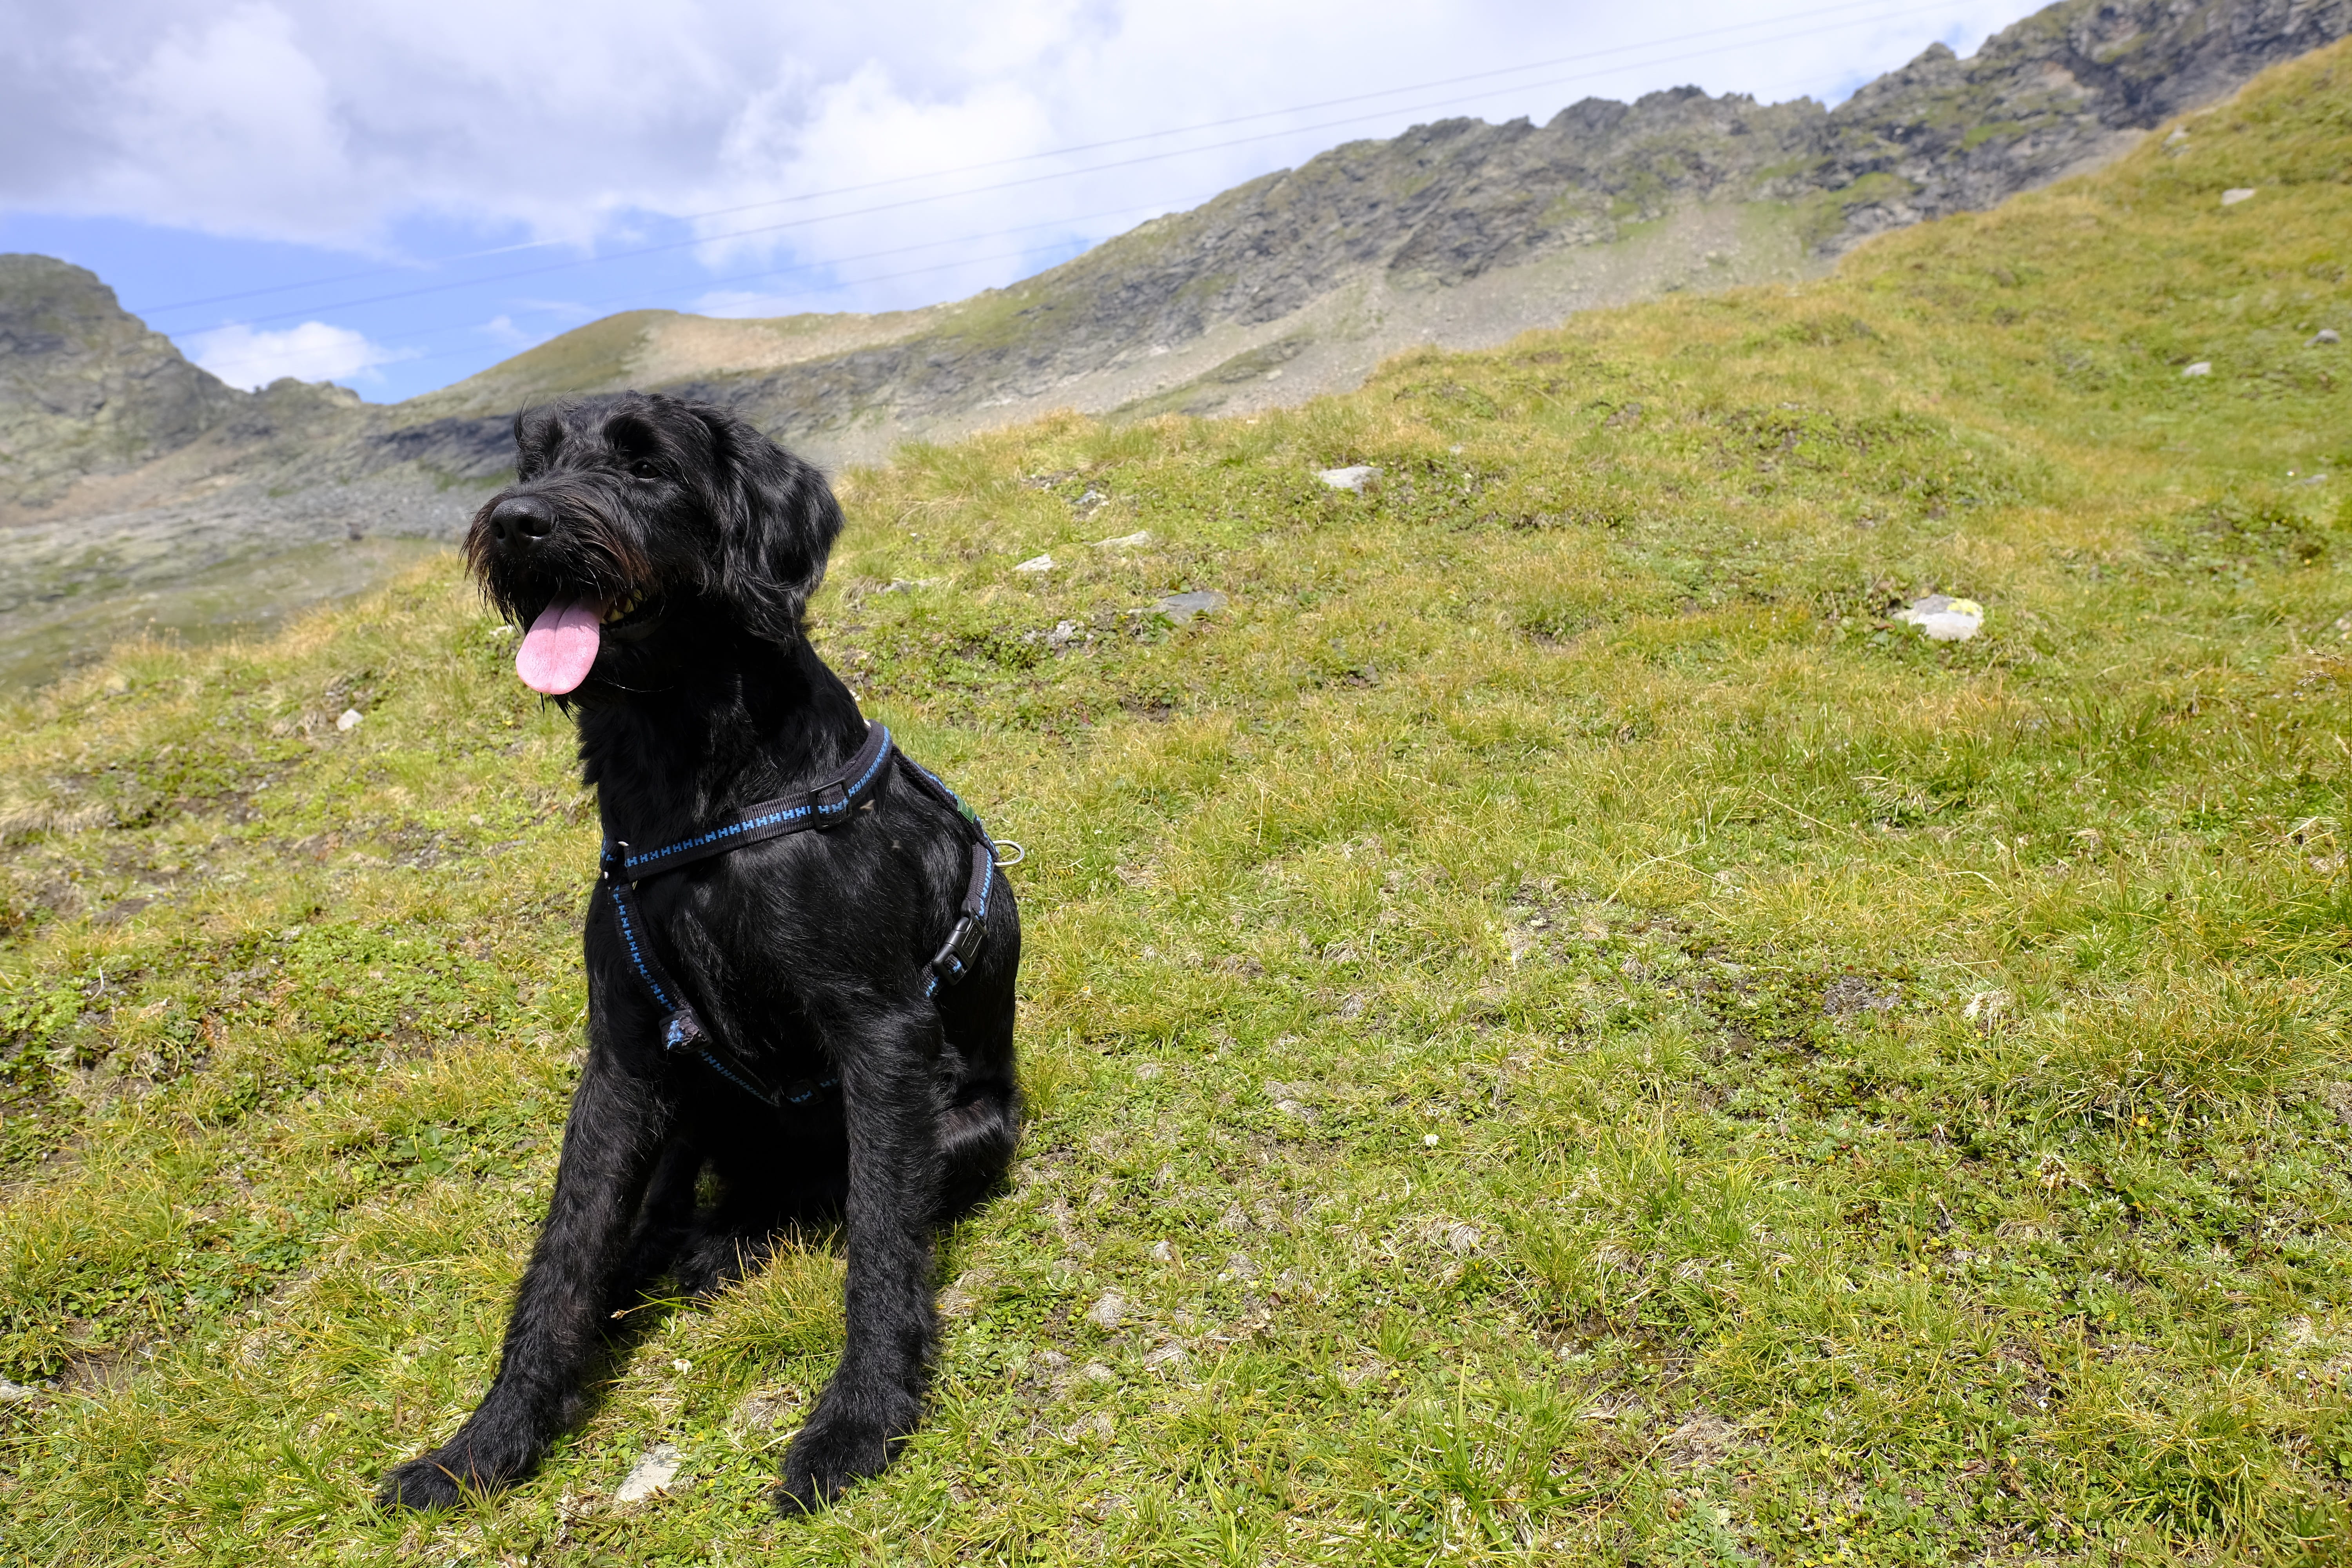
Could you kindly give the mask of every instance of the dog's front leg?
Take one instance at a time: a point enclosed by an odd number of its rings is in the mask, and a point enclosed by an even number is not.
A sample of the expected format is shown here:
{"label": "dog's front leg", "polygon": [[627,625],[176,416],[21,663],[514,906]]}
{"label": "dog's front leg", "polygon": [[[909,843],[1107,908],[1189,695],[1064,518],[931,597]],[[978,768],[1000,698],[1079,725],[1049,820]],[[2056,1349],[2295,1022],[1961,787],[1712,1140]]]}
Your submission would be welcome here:
{"label": "dog's front leg", "polygon": [[774,1500],[787,1512],[805,1511],[835,1500],[847,1485],[882,1470],[919,1419],[936,1330],[932,1286],[932,1219],[941,1176],[933,1073],[940,1041],[937,1016],[927,1005],[901,1015],[857,1020],[854,1029],[828,1030],[842,1044],[834,1053],[844,1099],[848,1142],[846,1334],[842,1360],[809,1420],[790,1447]]}
{"label": "dog's front leg", "polygon": [[607,1050],[593,1050],[571,1106],[549,1216],[520,1286],[494,1382],[481,1404],[447,1443],[392,1470],[379,1497],[389,1507],[437,1508],[456,1505],[466,1492],[495,1489],[528,1473],[578,1413],[583,1377],[599,1347],[611,1278],[626,1261],[632,1229],[652,1168],[667,1131],[669,1111],[649,1084],[628,1074]]}

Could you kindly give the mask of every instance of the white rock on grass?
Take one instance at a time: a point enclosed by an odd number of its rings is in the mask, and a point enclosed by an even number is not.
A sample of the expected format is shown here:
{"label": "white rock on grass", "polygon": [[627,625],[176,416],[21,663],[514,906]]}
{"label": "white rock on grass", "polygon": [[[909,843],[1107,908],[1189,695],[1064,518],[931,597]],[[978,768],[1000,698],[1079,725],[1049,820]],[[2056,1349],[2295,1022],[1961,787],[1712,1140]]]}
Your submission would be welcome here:
{"label": "white rock on grass", "polygon": [[1055,570],[1055,563],[1049,552],[1020,562],[1012,570],[1025,574],[1041,574]]}
{"label": "white rock on grass", "polygon": [[1162,615],[1176,624],[1185,624],[1199,616],[1213,616],[1226,608],[1229,600],[1223,593],[1213,590],[1197,590],[1166,595],[1150,606],[1128,613],[1134,616]]}
{"label": "white rock on grass", "polygon": [[1147,531],[1139,531],[1130,534],[1095,541],[1092,548],[1107,550],[1129,550],[1141,548],[1152,542],[1152,535]]}
{"label": "white rock on grass", "polygon": [[2185,378],[2209,376],[2213,369],[2210,362],[2196,362],[2185,367],[2180,374]]}
{"label": "white rock on grass", "polygon": [[1915,602],[1893,618],[1916,626],[1933,641],[1964,641],[1972,638],[1980,628],[1986,615],[1982,606],[1975,601],[1934,594]]}
{"label": "white rock on grass", "polygon": [[2221,205],[2226,207],[2237,205],[2252,198],[2257,194],[2257,188],[2248,187],[2225,189],[2221,197]]}
{"label": "white rock on grass", "polygon": [[15,1383],[0,1377],[0,1405],[27,1402],[39,1398],[42,1391],[37,1388]]}
{"label": "white rock on grass", "polygon": [[636,1503],[677,1489],[683,1456],[673,1444],[658,1444],[640,1457],[614,1495],[615,1502],[625,1504]]}
{"label": "white rock on grass", "polygon": [[347,709],[336,719],[335,727],[340,731],[348,732],[362,721],[363,715],[355,709]]}
{"label": "white rock on grass", "polygon": [[1365,465],[1349,467],[1318,471],[1316,477],[1329,488],[1360,494],[1381,472],[1378,468]]}
{"label": "white rock on grass", "polygon": [[1127,1312],[1127,1302],[1118,1291],[1107,1291],[1086,1314],[1087,1321],[1107,1331],[1113,1331],[1118,1328]]}
{"label": "white rock on grass", "polygon": [[2306,346],[2334,345],[2340,342],[2340,335],[2337,331],[2332,328],[2322,328],[2307,342]]}

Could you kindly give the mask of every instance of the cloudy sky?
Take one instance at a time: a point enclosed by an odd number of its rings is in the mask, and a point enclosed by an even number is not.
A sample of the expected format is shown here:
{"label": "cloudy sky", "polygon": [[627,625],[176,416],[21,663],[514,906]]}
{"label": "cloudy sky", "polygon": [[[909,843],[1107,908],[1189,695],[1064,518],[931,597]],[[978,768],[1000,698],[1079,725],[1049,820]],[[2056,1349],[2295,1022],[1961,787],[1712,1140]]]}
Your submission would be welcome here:
{"label": "cloudy sky", "polygon": [[961,297],[1053,266],[1108,236],[1333,145],[1450,115],[1544,120],[1586,95],[1624,99],[1684,83],[1777,101],[1807,94],[1830,104],[1938,40],[1964,53],[2036,6],[2015,0],[1656,0],[1642,6],[1578,0],[902,0],[891,6],[677,0],[0,0],[0,249],[57,255],[98,271],[132,309],[233,384],[333,378],[383,401],[433,389],[599,315],[647,306],[742,316],[890,309]]}

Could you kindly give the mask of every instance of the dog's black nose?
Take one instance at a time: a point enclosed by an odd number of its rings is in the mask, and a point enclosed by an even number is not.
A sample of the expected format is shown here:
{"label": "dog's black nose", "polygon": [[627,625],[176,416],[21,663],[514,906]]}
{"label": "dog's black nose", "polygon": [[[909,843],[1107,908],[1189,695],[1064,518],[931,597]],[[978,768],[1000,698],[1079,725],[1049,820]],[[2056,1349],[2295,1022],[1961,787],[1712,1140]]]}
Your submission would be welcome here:
{"label": "dog's black nose", "polygon": [[504,499],[493,510],[488,522],[494,540],[501,546],[521,545],[544,538],[554,530],[556,516],[553,507],[542,498],[527,494]]}

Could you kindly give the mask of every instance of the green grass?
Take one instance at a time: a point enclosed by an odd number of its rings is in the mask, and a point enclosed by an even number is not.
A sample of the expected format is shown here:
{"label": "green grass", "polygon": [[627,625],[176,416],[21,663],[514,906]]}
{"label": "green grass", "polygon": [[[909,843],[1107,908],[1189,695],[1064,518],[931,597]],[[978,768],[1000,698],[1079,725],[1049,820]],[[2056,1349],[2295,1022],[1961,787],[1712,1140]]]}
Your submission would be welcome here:
{"label": "green grass", "polygon": [[[445,562],[265,647],[131,648],[17,710],[0,750],[0,1028],[6,1031],[0,1373],[39,1392],[0,1405],[0,1553],[25,1563],[1318,1562],[2335,1562],[2352,1541],[2352,1068],[2346,1047],[2352,444],[2343,350],[2305,346],[2316,326],[2352,328],[2352,51],[2304,60],[2100,176],[1867,246],[1829,280],[1599,314],[1489,353],[1408,355],[1355,395],[1250,421],[1042,424],[859,471],[816,636],[873,710],[1028,852],[1023,1040],[1036,1116],[1012,1192],[946,1243],[950,1310],[933,1414],[898,1467],[816,1521],[775,1521],[759,1496],[839,1342],[838,1238],[814,1235],[718,1302],[658,1305],[586,1425],[519,1489],[446,1520],[379,1519],[365,1500],[382,1468],[446,1433],[478,1394],[551,1174],[583,1009],[573,931],[594,848],[563,722],[525,700],[502,637]],[[1989,607],[1976,641],[1930,645],[1886,612],[1933,589]],[[675,1442],[694,1484],[642,1506],[609,1500],[637,1455]],[[1230,595],[1224,614],[1180,626],[1125,611],[1196,586]],[[1330,492],[1312,470],[1365,461],[1383,470],[1368,496]]]}

